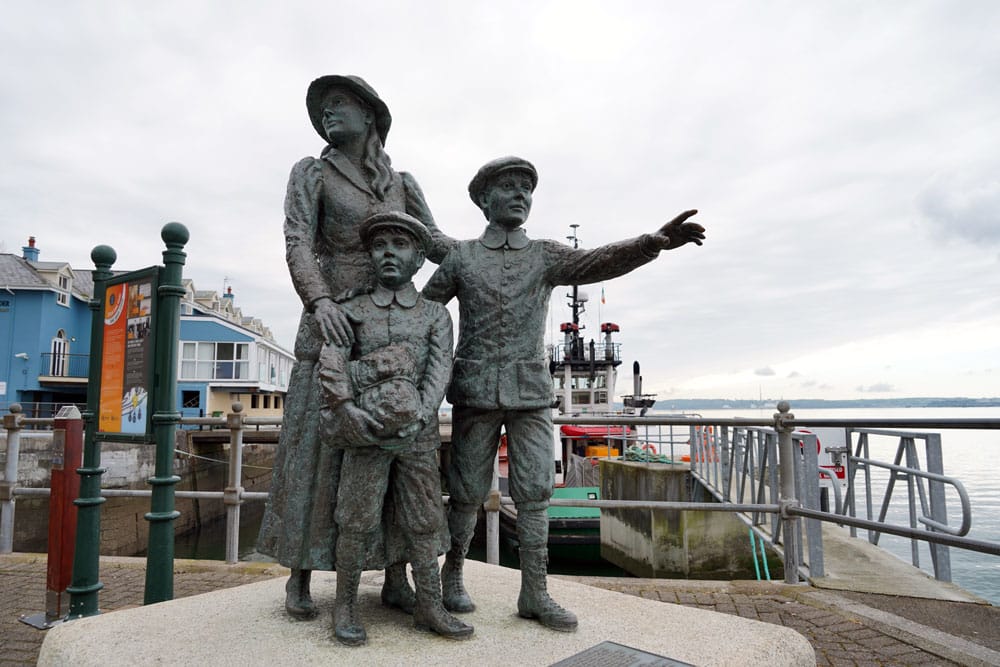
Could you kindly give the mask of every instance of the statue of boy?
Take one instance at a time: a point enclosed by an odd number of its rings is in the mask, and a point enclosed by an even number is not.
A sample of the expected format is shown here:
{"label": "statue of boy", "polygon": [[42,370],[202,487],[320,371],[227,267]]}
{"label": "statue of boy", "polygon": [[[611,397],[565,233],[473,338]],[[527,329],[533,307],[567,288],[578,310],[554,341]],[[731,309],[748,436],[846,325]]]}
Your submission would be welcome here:
{"label": "statue of boy", "polygon": [[337,588],[334,615],[334,637],[350,646],[365,644],[367,636],[357,610],[358,587],[367,552],[377,538],[386,494],[391,484],[396,522],[403,532],[416,590],[415,627],[453,639],[470,638],[474,628],[451,615],[443,608],[437,556],[444,516],[437,453],[440,443],[437,415],[451,373],[452,325],[448,311],[440,304],[423,299],[410,281],[431,246],[431,235],[423,224],[403,212],[390,212],[374,215],[363,222],[359,231],[375,270],[377,284],[372,292],[354,296],[339,305],[352,325],[354,344],[349,347],[332,343],[324,346],[319,357],[319,378],[325,403],[321,413],[322,433],[327,445],[345,447],[335,514],[339,535],[336,547]]}
{"label": "statue of boy", "polygon": [[521,228],[528,216],[538,176],[532,163],[517,157],[503,157],[485,164],[467,188],[473,201],[484,213],[489,223],[480,238],[456,243],[422,291],[425,297],[444,303],[457,296],[459,303],[459,336],[448,400],[454,407],[451,457],[446,472],[450,496],[448,516],[451,543],[441,575],[445,608],[458,613],[476,609],[463,584],[462,569],[476,523],[476,511],[488,496],[501,427],[505,427],[508,439],[510,492],[516,506],[521,578],[518,613],[557,631],[575,631],[577,616],[557,604],[546,591],[548,521],[547,509],[554,484],[551,407],[554,393],[543,346],[544,328],[550,294],[555,286],[597,282],[620,276],[656,258],[659,252],[704,240],[704,227],[686,220],[697,212],[686,211],[655,232],[591,250],[575,249],[550,240],[530,240]]}

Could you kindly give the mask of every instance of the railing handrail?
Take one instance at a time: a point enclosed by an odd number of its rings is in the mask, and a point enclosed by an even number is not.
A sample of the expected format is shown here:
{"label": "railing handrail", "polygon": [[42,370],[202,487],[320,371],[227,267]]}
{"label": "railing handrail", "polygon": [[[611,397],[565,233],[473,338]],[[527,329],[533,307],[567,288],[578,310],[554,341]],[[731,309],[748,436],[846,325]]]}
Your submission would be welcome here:
{"label": "railing handrail", "polygon": [[[714,418],[670,415],[556,416],[553,423],[595,426],[687,426],[691,435],[692,447],[719,447],[725,456],[701,461],[707,471],[714,467],[717,480],[723,479],[718,471],[734,463],[761,465],[761,483],[765,484],[763,466],[780,462],[760,457],[738,460],[739,443],[773,447],[776,438],[786,432],[790,440],[815,440],[815,435],[791,433],[792,429],[802,426],[843,427],[847,432],[926,439],[929,434],[881,430],[886,427],[905,428],[1000,429],[1000,418],[818,419],[793,417],[785,412],[772,418]],[[782,519],[779,526],[795,517],[837,523],[1000,556],[1000,544],[965,537],[971,524],[971,505],[964,487],[959,480],[940,474],[852,455],[847,451],[848,459],[863,466],[878,467],[955,487],[961,500],[964,520],[957,530],[926,515],[917,519],[931,530],[924,530],[873,521],[803,506],[794,496],[803,492],[802,481],[794,493],[774,489],[771,496],[779,502],[732,502],[726,493],[714,493],[723,503],[698,503],[675,501],[651,501],[551,499],[552,506],[603,508],[632,508],[770,513]],[[227,561],[233,562],[237,559],[239,507],[244,501],[267,498],[268,493],[244,491],[237,473],[223,491],[175,491],[178,498],[222,498],[227,506]],[[282,417],[249,417],[242,414],[242,406],[233,405],[234,412],[222,417],[182,417],[180,424],[219,427],[231,432],[230,466],[242,468],[242,431],[247,426],[282,426]],[[153,491],[140,489],[101,489],[101,495],[111,497],[149,497]],[[3,481],[12,495],[39,496],[48,494],[48,489],[16,487],[16,479]],[[796,571],[798,562],[788,550],[801,551],[801,540],[796,544],[797,535],[786,534],[784,540],[789,540],[784,556]],[[17,427],[53,425],[55,418],[28,418],[18,414]],[[805,452],[816,477],[823,472],[815,471],[815,447],[804,447],[799,451]],[[740,437],[739,429],[759,434],[757,438]],[[697,473],[693,464],[692,471],[709,488],[708,479]],[[499,505],[514,503],[509,497],[501,497]],[[774,531],[772,546],[777,546],[778,531]],[[697,427],[715,428],[713,435]],[[839,511],[843,507],[838,494],[836,506]],[[5,513],[9,503],[12,515],[13,503],[4,502]],[[764,495],[754,490],[754,496],[763,499]]]}

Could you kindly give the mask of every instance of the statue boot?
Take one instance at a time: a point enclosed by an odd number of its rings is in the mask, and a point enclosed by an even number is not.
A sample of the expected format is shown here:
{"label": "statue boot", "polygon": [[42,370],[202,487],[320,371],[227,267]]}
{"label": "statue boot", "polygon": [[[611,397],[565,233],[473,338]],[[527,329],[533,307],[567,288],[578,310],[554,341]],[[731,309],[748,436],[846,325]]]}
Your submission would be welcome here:
{"label": "statue boot", "polygon": [[399,609],[408,614],[413,614],[416,606],[416,596],[408,581],[406,574],[406,562],[386,566],[384,583],[381,592],[381,601],[383,606]]}
{"label": "statue boot", "polygon": [[446,610],[442,603],[441,582],[436,558],[413,564],[413,575],[416,588],[416,609],[414,613],[414,626],[418,631],[433,632],[448,639],[461,640],[470,638],[474,631],[473,626],[465,623],[452,615]]}
{"label": "statue boot", "polygon": [[577,629],[578,621],[576,615],[563,608],[550,597],[547,591],[547,547],[529,549],[519,548],[521,575],[521,588],[518,600],[518,615],[524,618],[536,619],[543,625],[551,629],[564,632],[572,632]]}
{"label": "statue boot", "polygon": [[357,596],[364,559],[368,541],[365,534],[349,533],[341,533],[338,538],[336,550],[337,562],[336,593],[334,612],[334,634],[336,639],[347,646],[359,646],[365,644],[367,640],[366,632],[361,622],[357,607]]}
{"label": "statue boot", "polygon": [[518,613],[521,617],[535,619],[548,628],[559,631],[570,632],[577,630],[578,622],[576,615],[556,603],[547,593],[547,575],[548,553],[547,549],[548,529],[547,507],[530,507],[518,506],[517,532],[520,544],[519,550],[521,574],[521,588],[518,600]]}
{"label": "statue boot", "polygon": [[286,611],[294,620],[311,620],[317,616],[317,611],[310,594],[310,586],[311,570],[293,569],[285,587],[286,593],[285,607]]}
{"label": "statue boot", "polygon": [[443,605],[448,611],[456,613],[466,613],[474,611],[476,607],[464,586],[463,573],[465,558],[474,534],[477,516],[475,508],[471,511],[459,509],[454,505],[450,505],[448,513],[448,525],[451,538],[451,546],[446,555],[445,562],[440,574],[443,593]]}

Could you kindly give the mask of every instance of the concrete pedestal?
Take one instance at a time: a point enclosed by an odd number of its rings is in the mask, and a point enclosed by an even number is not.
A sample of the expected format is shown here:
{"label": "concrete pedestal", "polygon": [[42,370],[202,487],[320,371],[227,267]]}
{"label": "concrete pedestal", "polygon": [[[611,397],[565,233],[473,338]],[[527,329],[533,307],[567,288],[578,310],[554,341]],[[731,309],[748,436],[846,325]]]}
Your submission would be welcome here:
{"label": "concrete pedestal", "polygon": [[791,629],[727,615],[657,602],[549,577],[549,591],[557,601],[578,615],[580,623],[577,633],[557,633],[516,615],[516,601],[521,575],[515,570],[468,561],[466,585],[479,608],[461,617],[476,627],[472,640],[452,641],[414,630],[410,616],[379,606],[382,573],[365,573],[360,587],[361,612],[369,637],[368,646],[353,648],[342,646],[332,638],[331,619],[335,588],[335,574],[314,572],[312,592],[321,612],[318,619],[307,622],[292,622],[283,611],[284,579],[277,579],[73,621],[49,630],[39,657],[38,665],[110,666],[161,665],[408,665],[515,665],[519,667],[550,665],[608,640],[694,665],[816,665],[813,649],[803,636]]}

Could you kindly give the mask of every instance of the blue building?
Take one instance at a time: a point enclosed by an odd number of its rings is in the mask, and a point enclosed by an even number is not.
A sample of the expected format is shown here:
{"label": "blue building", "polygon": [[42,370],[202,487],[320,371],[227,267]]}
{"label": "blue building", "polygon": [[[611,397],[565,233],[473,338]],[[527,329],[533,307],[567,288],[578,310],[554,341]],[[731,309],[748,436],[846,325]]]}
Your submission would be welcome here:
{"label": "blue building", "polygon": [[[6,411],[8,404],[20,402],[29,416],[51,416],[62,404],[85,404],[90,358],[91,311],[87,305],[93,293],[92,271],[72,268],[67,262],[42,262],[33,236],[19,256],[0,252],[0,410]],[[233,401],[243,402],[247,416],[281,416],[294,356],[275,342],[270,331],[258,318],[243,316],[230,289],[221,298],[216,291],[198,291],[190,280],[186,280],[181,309],[177,405],[183,416],[205,416],[228,412]]]}

